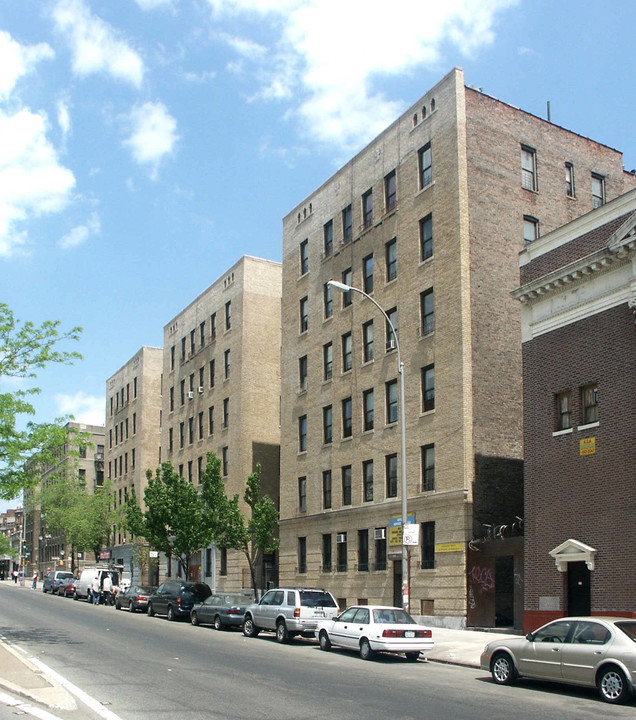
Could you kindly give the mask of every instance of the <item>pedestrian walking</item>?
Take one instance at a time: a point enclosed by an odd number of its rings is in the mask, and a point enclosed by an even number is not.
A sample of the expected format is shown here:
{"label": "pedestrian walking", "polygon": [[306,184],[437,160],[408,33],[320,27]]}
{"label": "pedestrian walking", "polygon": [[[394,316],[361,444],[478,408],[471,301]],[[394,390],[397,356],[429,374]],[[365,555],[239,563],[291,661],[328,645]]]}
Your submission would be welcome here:
{"label": "pedestrian walking", "polygon": [[32,578],[32,589],[36,589],[37,587],[38,574],[36,569],[36,571],[34,571]]}
{"label": "pedestrian walking", "polygon": [[12,573],[14,584],[17,584],[18,578],[18,572],[17,570],[13,570]]}
{"label": "pedestrian walking", "polygon": [[91,587],[92,589],[92,601],[94,605],[100,604],[101,587],[100,586],[99,574],[96,574],[93,579]]}
{"label": "pedestrian walking", "polygon": [[111,604],[113,583],[110,574],[106,573],[104,576],[102,586],[103,602],[106,606]]}

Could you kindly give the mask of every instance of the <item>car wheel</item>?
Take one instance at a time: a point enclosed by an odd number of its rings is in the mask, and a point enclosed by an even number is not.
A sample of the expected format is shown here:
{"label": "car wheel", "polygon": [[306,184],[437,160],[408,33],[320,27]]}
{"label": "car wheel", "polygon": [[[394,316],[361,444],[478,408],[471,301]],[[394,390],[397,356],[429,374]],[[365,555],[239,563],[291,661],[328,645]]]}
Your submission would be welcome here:
{"label": "car wheel", "polygon": [[276,641],[279,643],[285,643],[289,641],[289,636],[285,622],[281,620],[277,623],[276,628]]}
{"label": "car wheel", "polygon": [[46,590],[43,586],[42,588],[42,592],[45,594],[46,594]]}
{"label": "car wheel", "polygon": [[372,650],[368,640],[365,638],[360,641],[360,655],[363,660],[370,660],[373,656],[373,650]]}
{"label": "car wheel", "polygon": [[73,595],[73,599],[77,601],[79,598],[77,591],[74,591]]}
{"label": "car wheel", "polygon": [[248,615],[244,620],[243,631],[244,635],[251,638],[256,637],[259,633],[259,629],[255,625],[252,617]]}
{"label": "car wheel", "polygon": [[329,651],[331,648],[331,642],[327,632],[323,630],[320,633],[319,638],[319,642],[321,650],[325,651]]}
{"label": "car wheel", "polygon": [[224,628],[223,624],[219,615],[216,615],[214,619],[214,628],[218,631],[222,631]]}
{"label": "car wheel", "polygon": [[609,703],[618,704],[624,702],[627,698],[629,694],[629,688],[624,673],[617,667],[611,666],[603,669],[599,675],[597,685],[601,699]]}
{"label": "car wheel", "polygon": [[495,683],[503,685],[509,685],[513,684],[516,678],[516,671],[512,659],[508,653],[502,652],[503,653],[498,653],[493,657],[491,665],[491,671],[492,677]]}
{"label": "car wheel", "polygon": [[411,662],[415,662],[419,659],[420,653],[419,651],[415,652],[409,652],[405,653],[407,661]]}
{"label": "car wheel", "polygon": [[133,603],[132,601],[131,601],[128,606],[128,609],[130,613],[136,612],[137,610],[137,609]]}
{"label": "car wheel", "polygon": [[176,617],[173,608],[169,604],[167,611],[167,619],[170,621],[175,621]]}
{"label": "car wheel", "polygon": [[115,605],[116,610],[122,610],[122,609],[121,605],[119,601],[117,601],[116,600]]}
{"label": "car wheel", "polygon": [[148,603],[147,610],[147,614],[149,617],[153,617],[154,615],[154,610],[151,603]]}
{"label": "car wheel", "polygon": [[197,626],[200,624],[198,618],[197,613],[193,611],[190,616],[191,622],[192,625]]}

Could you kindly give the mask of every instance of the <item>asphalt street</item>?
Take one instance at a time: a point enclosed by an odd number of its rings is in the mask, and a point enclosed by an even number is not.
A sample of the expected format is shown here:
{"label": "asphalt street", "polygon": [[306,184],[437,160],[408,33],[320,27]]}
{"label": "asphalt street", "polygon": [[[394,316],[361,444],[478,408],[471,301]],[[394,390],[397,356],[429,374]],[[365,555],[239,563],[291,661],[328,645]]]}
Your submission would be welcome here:
{"label": "asphalt street", "polygon": [[[541,718],[545,720],[597,720],[601,718],[634,718],[635,706],[611,707],[599,701],[595,691],[525,681],[511,688],[495,686],[487,675],[477,669],[430,662],[407,663],[402,657],[383,656],[365,663],[357,654],[337,650],[325,654],[313,641],[296,640],[288,645],[278,645],[270,635],[248,640],[239,632],[224,632],[145,616],[43,594],[40,590],[0,587],[0,634],[6,641],[54,670],[123,720],[203,719],[252,720],[265,719],[292,720],[366,720],[448,718],[459,720]],[[1,708],[0,718],[16,717],[8,708]]]}

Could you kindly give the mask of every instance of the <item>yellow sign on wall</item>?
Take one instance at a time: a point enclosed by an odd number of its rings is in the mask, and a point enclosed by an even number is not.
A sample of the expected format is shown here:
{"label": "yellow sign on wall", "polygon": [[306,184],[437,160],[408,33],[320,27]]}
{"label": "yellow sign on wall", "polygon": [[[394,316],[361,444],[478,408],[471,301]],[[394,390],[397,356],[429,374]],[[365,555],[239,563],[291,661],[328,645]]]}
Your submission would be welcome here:
{"label": "yellow sign on wall", "polygon": [[460,542],[451,542],[447,543],[443,543],[435,545],[435,550],[437,553],[444,552],[461,552],[464,548],[464,544]]}
{"label": "yellow sign on wall", "polygon": [[580,456],[589,455],[595,453],[595,438],[593,437],[591,438],[585,438],[580,440]]}

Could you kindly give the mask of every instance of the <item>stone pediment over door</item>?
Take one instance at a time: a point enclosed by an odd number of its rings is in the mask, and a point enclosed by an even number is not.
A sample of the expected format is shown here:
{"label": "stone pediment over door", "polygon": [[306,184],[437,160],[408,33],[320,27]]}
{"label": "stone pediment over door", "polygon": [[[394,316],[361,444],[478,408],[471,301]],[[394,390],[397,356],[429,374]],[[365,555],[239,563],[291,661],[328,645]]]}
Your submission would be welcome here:
{"label": "stone pediment over door", "polygon": [[549,552],[549,556],[553,556],[558,572],[566,572],[568,563],[573,562],[585,562],[590,571],[594,570],[595,557],[597,550],[579,541],[573,539],[569,539],[564,542]]}

